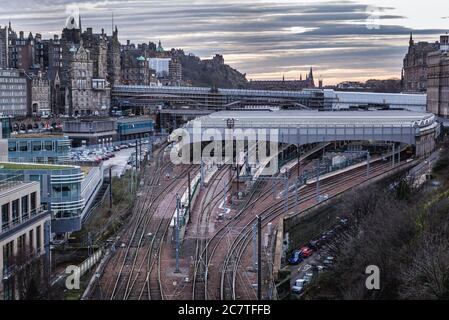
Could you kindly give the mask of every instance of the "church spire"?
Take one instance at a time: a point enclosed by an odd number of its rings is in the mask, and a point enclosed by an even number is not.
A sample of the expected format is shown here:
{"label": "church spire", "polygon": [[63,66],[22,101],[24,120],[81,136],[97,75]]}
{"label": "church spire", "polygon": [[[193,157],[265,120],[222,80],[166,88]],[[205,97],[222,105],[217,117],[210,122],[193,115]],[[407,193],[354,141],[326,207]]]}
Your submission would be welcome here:
{"label": "church spire", "polygon": [[409,46],[413,46],[414,44],[413,35],[411,31],[410,33]]}

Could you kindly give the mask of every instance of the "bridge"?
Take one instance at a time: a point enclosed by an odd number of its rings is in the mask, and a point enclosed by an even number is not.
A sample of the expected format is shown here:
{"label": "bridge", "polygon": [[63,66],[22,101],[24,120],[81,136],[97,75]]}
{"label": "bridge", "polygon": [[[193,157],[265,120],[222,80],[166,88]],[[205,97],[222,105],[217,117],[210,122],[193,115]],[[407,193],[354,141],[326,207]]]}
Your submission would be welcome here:
{"label": "bridge", "polygon": [[142,108],[157,105],[169,106],[169,109],[199,109],[215,111],[222,110],[255,109],[279,108],[284,109],[323,109],[328,110],[358,107],[366,108],[370,107],[381,108],[400,108],[415,111],[424,111],[426,104],[426,94],[369,93],[363,92],[340,92],[328,89],[305,89],[301,91],[281,91],[209,88],[205,87],[184,87],[119,85],[113,88],[111,93],[112,99],[112,106],[120,108]]}
{"label": "bridge", "polygon": [[439,126],[434,115],[430,113],[423,113],[400,110],[388,111],[338,111],[281,110],[277,111],[226,111],[218,112],[187,122],[183,128],[194,139],[195,128],[201,132],[203,141],[207,140],[210,129],[217,130],[222,137],[229,137],[239,129],[243,131],[250,129],[265,129],[263,135],[258,134],[257,139],[269,141],[274,130],[278,142],[289,144],[302,145],[320,142],[347,141],[380,141],[401,143],[415,146],[415,152],[417,156],[422,156],[430,153],[435,147],[435,139],[439,132]]}

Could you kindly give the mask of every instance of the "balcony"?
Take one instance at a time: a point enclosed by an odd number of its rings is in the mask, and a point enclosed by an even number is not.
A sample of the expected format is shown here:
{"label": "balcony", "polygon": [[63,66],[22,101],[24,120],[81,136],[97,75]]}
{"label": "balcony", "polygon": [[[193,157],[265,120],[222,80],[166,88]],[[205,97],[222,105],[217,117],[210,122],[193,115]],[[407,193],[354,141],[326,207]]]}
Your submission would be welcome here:
{"label": "balcony", "polygon": [[38,208],[23,214],[11,220],[12,221],[3,222],[0,231],[0,236],[1,236],[7,233],[12,233],[16,231],[18,229],[27,224],[27,222],[32,221],[38,220],[41,217],[43,217],[49,214],[47,210],[46,209],[45,211],[43,207],[38,207]]}

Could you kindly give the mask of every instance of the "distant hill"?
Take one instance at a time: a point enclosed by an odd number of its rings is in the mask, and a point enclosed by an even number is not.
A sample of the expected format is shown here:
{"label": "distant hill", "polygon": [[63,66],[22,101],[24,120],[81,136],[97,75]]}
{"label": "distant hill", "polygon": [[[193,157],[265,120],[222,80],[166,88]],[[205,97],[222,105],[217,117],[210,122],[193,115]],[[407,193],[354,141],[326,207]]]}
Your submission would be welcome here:
{"label": "distant hill", "polygon": [[182,54],[177,56],[182,65],[183,80],[189,83],[193,86],[203,86],[210,87],[215,86],[219,88],[245,88],[248,86],[248,82],[246,78],[246,74],[241,73],[235,69],[224,63],[223,56],[217,55],[211,59],[207,59],[202,60],[198,57],[191,54],[187,55]]}
{"label": "distant hill", "polygon": [[340,91],[359,91],[365,92],[388,93],[400,93],[402,90],[402,84],[400,79],[391,79],[383,80],[371,79],[364,82],[353,82],[349,81],[343,82],[335,86],[332,86],[333,89]]}

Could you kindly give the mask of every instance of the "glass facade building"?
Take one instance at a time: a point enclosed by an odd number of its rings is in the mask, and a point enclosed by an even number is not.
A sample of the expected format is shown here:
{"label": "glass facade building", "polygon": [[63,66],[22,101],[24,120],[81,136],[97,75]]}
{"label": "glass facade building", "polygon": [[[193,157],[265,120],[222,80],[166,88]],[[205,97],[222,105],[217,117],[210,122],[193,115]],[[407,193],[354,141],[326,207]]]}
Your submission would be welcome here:
{"label": "glass facade building", "polygon": [[44,136],[14,137],[8,139],[8,160],[12,162],[50,163],[63,163],[69,160],[69,153],[71,146],[71,141],[67,137],[59,136],[60,137]]}
{"label": "glass facade building", "polygon": [[0,163],[0,178],[6,178],[19,175],[23,176],[24,181],[36,181],[40,182],[41,198],[41,203],[43,207],[50,210],[52,219],[52,232],[59,234],[74,232],[81,229],[81,213],[84,206],[84,200],[81,194],[81,184],[84,178],[84,175],[80,167],[74,166],[16,163],[7,162],[9,163]]}

